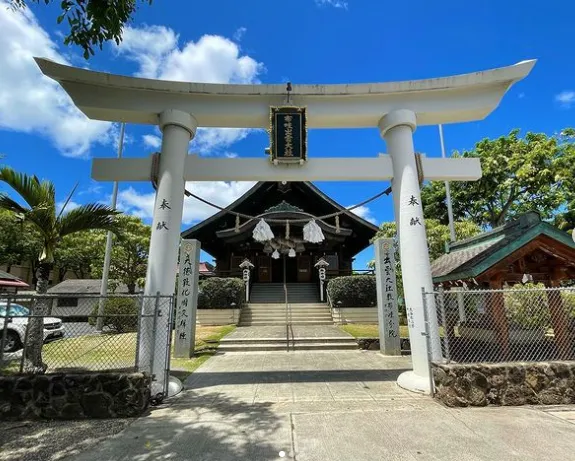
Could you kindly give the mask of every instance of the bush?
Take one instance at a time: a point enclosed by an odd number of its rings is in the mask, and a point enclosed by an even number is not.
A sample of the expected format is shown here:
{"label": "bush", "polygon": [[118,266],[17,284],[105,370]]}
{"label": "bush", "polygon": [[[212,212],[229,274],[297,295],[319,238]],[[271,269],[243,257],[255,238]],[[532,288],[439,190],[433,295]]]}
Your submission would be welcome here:
{"label": "bush", "polygon": [[223,309],[240,308],[245,300],[245,289],[243,280],[236,278],[226,278],[212,277],[204,280],[199,284],[198,303],[198,308],[203,309]]}
{"label": "bush", "polygon": [[[115,333],[123,333],[136,331],[138,324],[138,304],[134,298],[108,298],[104,305],[104,318],[103,327]],[[98,309],[98,304],[96,304],[89,319],[89,324],[93,326],[96,324]]]}
{"label": "bush", "polygon": [[355,276],[345,276],[339,277],[329,280],[327,290],[334,307],[368,307],[377,306],[376,280],[374,275],[359,275]]}

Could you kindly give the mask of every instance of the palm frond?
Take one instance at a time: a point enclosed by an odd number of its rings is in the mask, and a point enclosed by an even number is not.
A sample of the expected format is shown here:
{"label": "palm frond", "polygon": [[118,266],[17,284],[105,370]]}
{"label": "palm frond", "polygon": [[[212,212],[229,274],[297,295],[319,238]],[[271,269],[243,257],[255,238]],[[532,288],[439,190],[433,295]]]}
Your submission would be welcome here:
{"label": "palm frond", "polygon": [[55,206],[55,190],[53,184],[48,181],[40,182],[36,176],[29,176],[26,174],[17,172],[9,167],[2,167],[0,170],[0,181],[4,182],[17,192],[32,209],[40,207],[48,207]]}
{"label": "palm frond", "polygon": [[71,211],[60,217],[59,222],[59,236],[62,237],[77,232],[95,229],[109,230],[115,233],[119,233],[119,227],[116,221],[115,216],[120,213],[106,205],[92,203],[83,205]]}

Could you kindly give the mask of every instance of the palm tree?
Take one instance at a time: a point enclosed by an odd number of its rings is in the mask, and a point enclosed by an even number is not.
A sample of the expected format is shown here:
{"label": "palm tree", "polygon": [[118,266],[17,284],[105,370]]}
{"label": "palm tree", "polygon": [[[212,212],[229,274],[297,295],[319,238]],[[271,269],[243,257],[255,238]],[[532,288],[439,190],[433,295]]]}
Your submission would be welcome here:
{"label": "palm tree", "polygon": [[[2,167],[0,171],[0,180],[12,188],[21,198],[26,205],[20,204],[4,193],[0,193],[0,208],[13,212],[21,219],[30,223],[39,232],[42,243],[42,252],[39,258],[36,291],[41,295],[47,292],[50,273],[54,265],[54,257],[55,251],[60,241],[64,236],[92,229],[100,229],[118,232],[115,217],[117,212],[108,206],[97,204],[86,204],[65,213],[65,209],[70,200],[69,196],[61,211],[57,212],[54,183],[45,180],[40,181],[37,177],[19,173],[8,167]],[[44,373],[47,367],[42,360],[43,330],[43,317],[30,317],[28,322],[27,345],[25,353],[25,371],[35,373]],[[32,305],[32,315],[41,316],[48,314],[49,301],[40,297]]]}

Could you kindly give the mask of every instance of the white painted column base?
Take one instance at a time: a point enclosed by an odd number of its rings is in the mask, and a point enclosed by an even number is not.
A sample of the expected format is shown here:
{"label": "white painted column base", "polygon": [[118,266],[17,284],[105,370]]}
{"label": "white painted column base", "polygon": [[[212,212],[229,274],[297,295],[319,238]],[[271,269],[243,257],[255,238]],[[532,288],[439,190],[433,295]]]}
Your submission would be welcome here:
{"label": "white painted column base", "polygon": [[404,389],[417,393],[430,394],[430,381],[429,377],[416,374],[414,371],[410,370],[402,373],[397,380],[397,384]]}

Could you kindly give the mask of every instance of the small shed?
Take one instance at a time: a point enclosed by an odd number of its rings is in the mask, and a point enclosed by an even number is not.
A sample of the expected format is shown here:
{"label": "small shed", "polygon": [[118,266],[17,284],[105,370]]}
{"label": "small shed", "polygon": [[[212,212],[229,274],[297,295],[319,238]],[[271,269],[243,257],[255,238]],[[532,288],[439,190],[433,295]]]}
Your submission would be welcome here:
{"label": "small shed", "polygon": [[[98,305],[98,296],[100,293],[102,281],[99,279],[68,279],[54,286],[48,290],[48,294],[54,295],[55,299],[53,303],[51,314],[57,316],[88,317],[92,312],[94,307]],[[128,294],[128,290],[127,286],[123,284],[119,284],[114,291],[115,294]]]}
{"label": "small shed", "polygon": [[[448,252],[434,261],[431,266],[433,281],[447,289],[454,285],[466,283],[469,288],[500,290],[505,286],[525,282],[541,283],[550,288],[559,287],[566,281],[575,280],[575,244],[569,234],[543,221],[537,213],[529,212],[502,226],[468,239],[451,244]],[[562,350],[569,351],[573,349],[574,335],[569,326],[570,322],[559,292],[550,289],[547,293],[550,314],[556,340]],[[508,350],[509,332],[502,292],[492,292],[487,307],[487,313],[493,321],[504,353]]]}
{"label": "small shed", "polygon": [[17,293],[18,290],[25,290],[31,288],[28,284],[19,278],[9,273],[0,270],[0,294],[12,294]]}

